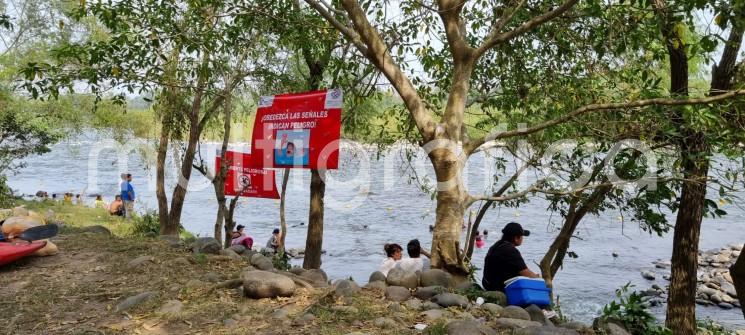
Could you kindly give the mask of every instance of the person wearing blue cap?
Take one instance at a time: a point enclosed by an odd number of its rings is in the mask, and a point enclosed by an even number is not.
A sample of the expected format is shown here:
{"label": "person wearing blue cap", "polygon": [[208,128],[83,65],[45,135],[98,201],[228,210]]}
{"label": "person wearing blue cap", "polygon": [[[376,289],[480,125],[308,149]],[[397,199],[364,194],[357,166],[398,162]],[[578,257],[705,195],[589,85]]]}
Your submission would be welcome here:
{"label": "person wearing blue cap", "polygon": [[515,222],[511,222],[506,225],[502,231],[502,238],[490,247],[485,259],[482,283],[485,290],[490,291],[505,291],[505,281],[514,277],[521,276],[533,278],[537,278],[541,276],[528,269],[517,247],[521,245],[524,237],[530,235],[530,231],[523,229],[521,225]]}

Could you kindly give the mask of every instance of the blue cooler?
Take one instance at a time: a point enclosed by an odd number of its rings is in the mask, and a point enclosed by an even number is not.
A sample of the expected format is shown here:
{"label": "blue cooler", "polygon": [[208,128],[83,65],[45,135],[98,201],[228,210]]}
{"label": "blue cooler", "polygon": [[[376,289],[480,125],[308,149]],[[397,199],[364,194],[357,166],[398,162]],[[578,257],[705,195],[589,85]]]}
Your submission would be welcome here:
{"label": "blue cooler", "polygon": [[550,305],[550,290],[546,285],[544,279],[523,277],[521,276],[505,281],[505,291],[509,305],[524,306],[534,304],[540,307],[544,307]]}

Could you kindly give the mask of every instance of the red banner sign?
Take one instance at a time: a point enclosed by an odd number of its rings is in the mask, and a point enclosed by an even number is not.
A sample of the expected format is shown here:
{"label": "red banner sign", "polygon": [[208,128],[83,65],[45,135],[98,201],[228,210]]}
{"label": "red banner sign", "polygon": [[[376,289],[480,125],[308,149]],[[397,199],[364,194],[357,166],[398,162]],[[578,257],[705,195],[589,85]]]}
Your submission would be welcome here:
{"label": "red banner sign", "polygon": [[[231,196],[238,195],[248,197],[279,199],[279,195],[277,190],[274,171],[265,169],[248,167],[252,155],[244,153],[231,151],[227,151],[225,157],[228,167],[225,183],[225,196]],[[221,159],[219,152],[216,156],[215,169],[216,173],[220,173]]]}
{"label": "red banner sign", "polygon": [[254,159],[250,166],[268,168],[291,168],[334,169],[338,168],[338,160],[342,102],[343,98],[341,90],[334,89],[329,90],[261,97],[253,129],[251,151]]}

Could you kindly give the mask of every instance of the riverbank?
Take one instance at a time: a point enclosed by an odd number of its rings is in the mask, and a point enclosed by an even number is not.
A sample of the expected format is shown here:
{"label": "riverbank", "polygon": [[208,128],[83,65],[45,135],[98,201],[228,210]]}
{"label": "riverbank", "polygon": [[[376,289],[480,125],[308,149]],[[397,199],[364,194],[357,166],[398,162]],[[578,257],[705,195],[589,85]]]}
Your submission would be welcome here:
{"label": "riverbank", "polygon": [[[0,269],[0,317],[8,321],[0,330],[15,334],[36,334],[42,332],[65,334],[93,333],[150,334],[196,333],[243,334],[444,334],[467,328],[486,334],[536,334],[551,328],[549,333],[592,334],[596,332],[587,324],[559,320],[559,326],[537,314],[518,308],[507,308],[493,304],[479,304],[477,296],[486,294],[447,289],[440,298],[427,296],[427,288],[402,289],[389,278],[365,285],[343,280],[327,282],[327,277],[312,288],[299,285],[289,297],[254,299],[245,297],[246,273],[260,273],[261,257],[243,252],[238,256],[229,251],[219,254],[194,253],[185,242],[133,235],[133,224],[106,215],[105,211],[79,206],[49,203],[24,202],[27,208],[47,214],[48,219],[63,226],[61,235],[53,239],[61,251],[55,256],[26,259]],[[315,278],[299,269],[292,269],[304,278]]]}

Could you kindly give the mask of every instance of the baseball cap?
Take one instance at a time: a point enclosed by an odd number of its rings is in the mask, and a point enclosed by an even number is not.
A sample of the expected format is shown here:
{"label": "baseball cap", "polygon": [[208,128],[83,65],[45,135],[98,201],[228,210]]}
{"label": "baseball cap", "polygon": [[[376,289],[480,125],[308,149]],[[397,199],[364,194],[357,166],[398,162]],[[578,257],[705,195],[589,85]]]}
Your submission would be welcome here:
{"label": "baseball cap", "polygon": [[244,228],[246,227],[243,225],[237,225],[236,230],[240,230]]}
{"label": "baseball cap", "polygon": [[276,234],[280,232],[280,229],[276,228],[273,230],[273,234]]}
{"label": "baseball cap", "polygon": [[513,236],[527,236],[531,235],[529,230],[524,230],[520,224],[515,222],[510,222],[502,229],[502,233],[506,235]]}

